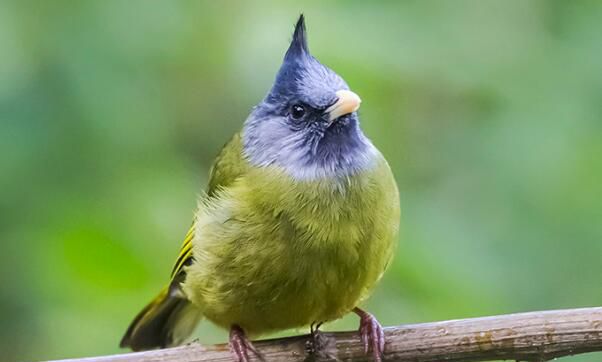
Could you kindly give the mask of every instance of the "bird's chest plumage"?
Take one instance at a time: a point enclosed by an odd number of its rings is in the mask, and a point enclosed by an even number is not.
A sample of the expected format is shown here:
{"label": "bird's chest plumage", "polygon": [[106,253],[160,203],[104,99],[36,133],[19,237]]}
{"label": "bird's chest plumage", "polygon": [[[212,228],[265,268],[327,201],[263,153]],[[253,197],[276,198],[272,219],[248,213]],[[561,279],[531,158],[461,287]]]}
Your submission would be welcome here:
{"label": "bird's chest plumage", "polygon": [[184,284],[184,290],[190,299],[202,308],[206,317],[221,325],[239,324],[251,334],[306,325],[310,323],[331,320],[340,317],[354,307],[381,275],[390,257],[396,229],[392,224],[397,216],[394,203],[386,202],[384,195],[371,178],[350,178],[337,183],[293,183],[280,175],[261,174],[243,179],[213,202],[202,208],[197,218],[197,235],[194,248],[195,261],[187,271],[196,275]]}

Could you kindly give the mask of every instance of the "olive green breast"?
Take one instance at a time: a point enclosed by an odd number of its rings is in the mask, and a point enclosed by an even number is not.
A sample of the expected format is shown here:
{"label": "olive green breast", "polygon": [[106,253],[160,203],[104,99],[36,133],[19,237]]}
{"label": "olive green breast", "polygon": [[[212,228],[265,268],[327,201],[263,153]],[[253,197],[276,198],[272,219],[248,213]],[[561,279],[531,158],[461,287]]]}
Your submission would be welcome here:
{"label": "olive green breast", "polygon": [[202,309],[205,317],[226,328],[235,323],[241,326],[250,334],[258,334],[270,331],[303,326],[311,323],[336,319],[348,312],[366,297],[381,276],[390,260],[396,243],[399,223],[399,204],[397,188],[387,162],[379,155],[373,167],[355,175],[335,180],[297,181],[275,167],[254,168],[247,165],[245,172],[223,188],[216,189],[213,196],[204,200],[197,213],[195,238],[193,242],[194,262],[188,267],[183,289],[187,296]]}

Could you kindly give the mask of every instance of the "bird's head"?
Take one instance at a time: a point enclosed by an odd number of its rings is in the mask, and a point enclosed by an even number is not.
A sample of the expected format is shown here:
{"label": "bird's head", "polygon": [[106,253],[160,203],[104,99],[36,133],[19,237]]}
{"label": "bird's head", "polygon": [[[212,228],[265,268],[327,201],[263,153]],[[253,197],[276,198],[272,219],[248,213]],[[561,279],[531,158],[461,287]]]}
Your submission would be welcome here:
{"label": "bird's head", "polygon": [[331,69],[322,64],[310,54],[308,49],[304,16],[301,15],[296,25],[292,40],[272,88],[262,102],[255,107],[246,122],[243,133],[245,157],[255,166],[269,166],[274,165],[282,168],[291,176],[298,179],[311,180],[328,177],[347,176],[369,167],[375,153],[375,149],[359,128],[359,122],[357,112],[361,101],[358,95],[351,91],[345,81]]}

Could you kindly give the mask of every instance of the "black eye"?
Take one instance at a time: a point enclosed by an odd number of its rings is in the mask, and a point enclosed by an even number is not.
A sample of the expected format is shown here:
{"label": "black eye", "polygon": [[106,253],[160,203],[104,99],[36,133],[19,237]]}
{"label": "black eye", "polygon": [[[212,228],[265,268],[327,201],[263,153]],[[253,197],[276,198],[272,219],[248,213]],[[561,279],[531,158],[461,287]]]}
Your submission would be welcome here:
{"label": "black eye", "polygon": [[293,119],[298,120],[302,118],[305,114],[305,109],[302,105],[296,104],[292,106],[291,111],[291,115]]}

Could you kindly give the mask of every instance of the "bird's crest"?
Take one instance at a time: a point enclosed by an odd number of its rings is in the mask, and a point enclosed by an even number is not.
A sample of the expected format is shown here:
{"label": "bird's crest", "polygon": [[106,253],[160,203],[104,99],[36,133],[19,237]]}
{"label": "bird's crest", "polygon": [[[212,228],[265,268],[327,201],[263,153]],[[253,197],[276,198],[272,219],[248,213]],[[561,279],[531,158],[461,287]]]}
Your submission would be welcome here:
{"label": "bird's crest", "polygon": [[309,48],[308,50],[305,22],[304,16],[305,15],[301,14],[296,24],[291,43],[287,51],[285,56],[285,60],[297,57],[303,54],[309,54]]}

